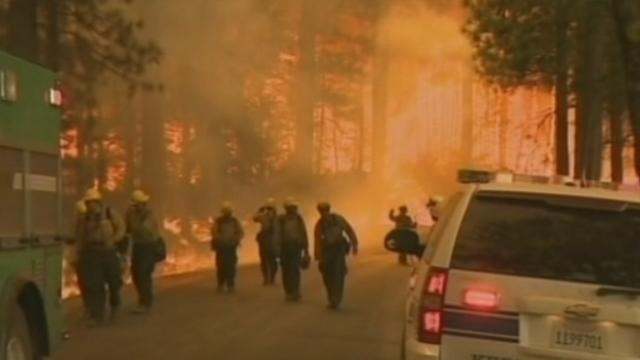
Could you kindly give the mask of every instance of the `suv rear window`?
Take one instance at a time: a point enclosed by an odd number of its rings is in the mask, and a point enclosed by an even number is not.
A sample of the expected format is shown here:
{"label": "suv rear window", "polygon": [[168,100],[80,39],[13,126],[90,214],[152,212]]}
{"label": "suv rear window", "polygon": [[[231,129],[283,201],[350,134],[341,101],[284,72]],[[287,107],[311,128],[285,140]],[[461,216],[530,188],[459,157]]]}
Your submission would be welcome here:
{"label": "suv rear window", "polygon": [[545,197],[541,195],[509,195],[493,193],[478,193],[472,199],[460,229],[451,265],[458,269],[495,273],[518,276],[554,279],[635,288],[640,288],[640,210],[618,202],[605,202],[567,197]]}

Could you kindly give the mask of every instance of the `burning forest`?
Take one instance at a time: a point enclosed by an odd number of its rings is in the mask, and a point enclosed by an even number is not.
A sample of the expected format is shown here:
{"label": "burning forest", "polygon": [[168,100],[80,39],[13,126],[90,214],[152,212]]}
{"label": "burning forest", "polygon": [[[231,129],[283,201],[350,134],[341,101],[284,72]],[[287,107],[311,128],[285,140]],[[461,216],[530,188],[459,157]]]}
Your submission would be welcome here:
{"label": "burning forest", "polygon": [[[163,271],[173,273],[211,266],[208,242],[210,222],[224,200],[230,200],[251,230],[250,215],[266,198],[296,197],[309,217],[317,200],[329,200],[353,217],[369,243],[379,244],[378,224],[385,226],[384,215],[390,206],[407,202],[415,213],[424,212],[423,201],[431,194],[445,194],[454,188],[455,169],[464,166],[510,169],[520,173],[552,175],[557,172],[558,89],[545,81],[502,82],[488,76],[479,41],[484,25],[472,1],[385,0],[331,0],[327,1],[263,0],[210,1],[194,0],[187,6],[178,1],[144,4],[86,6],[72,1],[64,14],[70,29],[64,39],[65,49],[79,53],[93,40],[121,57],[99,58],[100,48],[92,49],[87,62],[95,68],[68,61],[61,68],[69,93],[63,144],[65,191],[69,205],[88,187],[97,186],[118,206],[125,207],[132,189],[143,188],[152,195],[154,206],[161,215],[171,252]],[[601,177],[634,182],[631,126],[603,127]],[[573,105],[567,110],[565,146],[575,156],[581,131],[579,113]],[[119,30],[110,35],[106,15],[112,10],[119,15]],[[253,251],[249,245],[244,258],[251,260]]]}

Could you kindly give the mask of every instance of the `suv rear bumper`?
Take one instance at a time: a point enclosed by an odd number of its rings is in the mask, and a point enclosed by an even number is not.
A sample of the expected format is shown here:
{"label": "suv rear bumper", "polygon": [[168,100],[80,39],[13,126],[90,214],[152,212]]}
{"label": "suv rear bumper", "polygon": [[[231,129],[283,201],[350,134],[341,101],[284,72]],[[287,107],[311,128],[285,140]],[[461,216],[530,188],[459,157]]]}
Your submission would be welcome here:
{"label": "suv rear bumper", "polygon": [[434,345],[429,345],[419,342],[413,338],[408,338],[403,342],[404,350],[404,360],[440,360],[440,346]]}

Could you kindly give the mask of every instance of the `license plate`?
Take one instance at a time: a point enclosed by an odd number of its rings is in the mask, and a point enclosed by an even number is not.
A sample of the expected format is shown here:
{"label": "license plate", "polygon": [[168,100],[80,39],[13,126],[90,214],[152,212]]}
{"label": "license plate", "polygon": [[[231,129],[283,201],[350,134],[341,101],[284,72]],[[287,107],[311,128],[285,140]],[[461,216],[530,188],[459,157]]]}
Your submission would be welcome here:
{"label": "license plate", "polygon": [[571,329],[559,328],[554,330],[553,337],[551,341],[551,347],[565,350],[598,353],[606,353],[606,339],[604,335],[597,331],[576,331]]}

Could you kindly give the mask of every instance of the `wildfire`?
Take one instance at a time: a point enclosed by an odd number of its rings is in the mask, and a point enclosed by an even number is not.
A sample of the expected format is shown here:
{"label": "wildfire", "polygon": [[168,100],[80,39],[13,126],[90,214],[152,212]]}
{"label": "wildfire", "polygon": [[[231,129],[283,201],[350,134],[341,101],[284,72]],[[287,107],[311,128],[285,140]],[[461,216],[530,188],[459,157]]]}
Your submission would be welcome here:
{"label": "wildfire", "polygon": [[211,218],[204,220],[191,220],[191,231],[193,235],[198,241],[203,242],[208,242],[211,237],[211,229],[212,219]]}
{"label": "wildfire", "polygon": [[182,230],[181,219],[177,218],[166,218],[163,222],[163,227],[168,233],[172,235],[179,236],[182,232]]}
{"label": "wildfire", "polygon": [[209,241],[210,220],[191,220],[188,226],[198,243],[193,243],[183,235],[184,225],[182,219],[175,217],[169,217],[164,219],[163,226],[168,235],[168,240],[170,245],[170,251],[166,260],[159,269],[159,274],[164,275],[170,275],[184,273],[208,268],[212,265],[209,247],[202,244]]}
{"label": "wildfire", "polygon": [[79,132],[77,128],[73,128],[64,132],[63,136],[61,138],[61,154],[62,158],[77,158],[79,155],[78,143],[79,137]]}
{"label": "wildfire", "polygon": [[167,145],[166,147],[169,152],[175,155],[181,155],[184,151],[184,147],[186,136],[185,125],[179,121],[170,121],[165,124],[165,137],[167,141]]}

